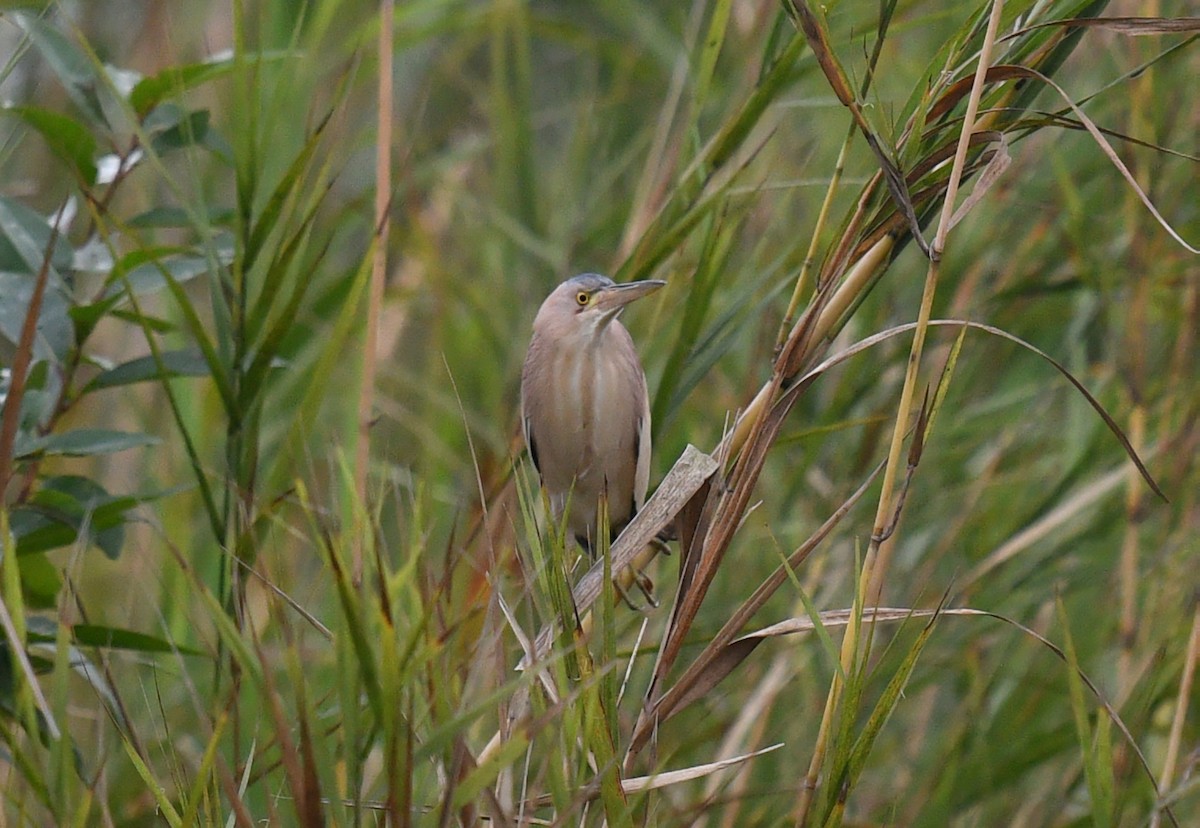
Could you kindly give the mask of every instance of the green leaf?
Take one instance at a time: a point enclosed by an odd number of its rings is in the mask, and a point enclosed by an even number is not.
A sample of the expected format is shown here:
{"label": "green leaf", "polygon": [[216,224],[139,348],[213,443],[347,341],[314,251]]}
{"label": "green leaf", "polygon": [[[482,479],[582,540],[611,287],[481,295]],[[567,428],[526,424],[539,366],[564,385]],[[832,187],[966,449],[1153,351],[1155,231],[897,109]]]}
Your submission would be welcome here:
{"label": "green leaf", "polygon": [[[187,90],[230,73],[236,64],[233,56],[222,56],[205,62],[170,67],[137,83],[129,95],[129,102],[139,117],[144,118],[163,101],[176,97]],[[257,55],[243,56],[240,60],[276,61],[292,53],[279,51],[261,53]]]}
{"label": "green leaf", "polygon": [[156,154],[161,155],[176,149],[193,145],[199,145],[224,156],[226,147],[222,140],[212,140],[215,133],[210,127],[210,112],[204,109],[191,111],[168,101],[156,107],[145,119],[143,127],[150,137],[150,143]]}
{"label": "green leaf", "polygon": [[[157,206],[136,216],[128,222],[128,226],[137,228],[192,227],[194,222],[192,217],[195,213],[190,213],[182,208],[166,206]],[[229,223],[234,215],[233,209],[225,207],[209,207],[203,217],[204,222],[214,225],[225,225]]]}
{"label": "green leaf", "polygon": [[88,129],[71,117],[45,109],[29,106],[11,106],[4,109],[37,131],[43,138],[52,151],[69,165],[84,187],[90,187],[96,181],[96,140]]}
{"label": "green leaf", "polygon": [[52,434],[24,441],[24,445],[19,445],[16,451],[18,457],[25,458],[36,455],[88,456],[114,453],[130,449],[158,444],[160,440],[152,435],[101,429],[79,429],[56,434]]}
{"label": "green leaf", "polygon": [[206,655],[202,651],[177,645],[162,639],[143,633],[100,625],[78,624],[72,627],[73,638],[77,645],[118,649],[146,653],[169,653],[178,652],[190,655]]}
{"label": "green leaf", "polygon": [[176,126],[186,117],[187,110],[173,102],[166,102],[153,109],[145,118],[142,123],[143,129],[153,136]]}
{"label": "green leaf", "polygon": [[712,303],[713,296],[731,251],[736,225],[727,225],[722,215],[712,219],[704,243],[704,249],[685,303],[684,312],[680,318],[678,337],[668,356],[652,406],[652,423],[665,424],[667,420],[666,411],[667,403],[675,400],[677,386],[685,361],[692,352]]}
{"label": "green leaf", "polygon": [[57,407],[62,391],[61,366],[54,360],[47,360],[38,358],[31,366],[26,382],[25,391],[20,403],[18,439],[22,433],[27,432],[31,435],[41,433],[39,429],[48,423]]}
{"label": "green leaf", "polygon": [[[61,635],[62,629],[56,620],[39,616],[31,616],[26,619],[28,629],[29,653],[30,661],[41,674],[64,664],[86,681],[105,704],[122,728],[129,726],[122,714],[113,689],[106,679],[104,672],[89,660],[85,654],[76,647],[66,644],[66,636]],[[66,657],[65,662],[56,662],[60,652]],[[46,658],[46,653],[55,656],[54,660]],[[65,650],[60,651],[60,646],[65,644]]]}
{"label": "green leaf", "polygon": [[177,327],[174,322],[158,317],[149,315],[144,312],[140,314],[122,309],[115,309],[109,315],[113,318],[144,328],[157,333],[167,333],[175,331]]}
{"label": "green leaf", "polygon": [[[320,147],[322,137],[330,121],[330,114],[308,136],[304,145],[294,158],[272,192],[258,219],[254,224],[244,248],[244,267],[247,271],[253,268],[268,239],[275,231],[288,206],[302,188],[309,165]],[[304,227],[310,219],[306,219],[292,238],[303,235]]]}
{"label": "green leaf", "polygon": [[726,36],[726,32],[732,6],[731,0],[717,0],[713,8],[700,56],[699,66],[695,74],[694,84],[695,88],[694,96],[696,109],[701,109],[707,99],[716,63]]}
{"label": "green leaf", "polygon": [[[108,279],[108,287],[104,292],[103,299],[112,299],[125,293],[126,283],[138,295],[153,293],[167,286],[169,280],[181,284],[209,272],[210,260],[203,251],[194,250],[190,247],[149,247],[126,254],[116,265]],[[233,256],[232,242],[225,235],[215,241],[217,264],[227,264]]]}
{"label": "green leaf", "polygon": [[152,148],[160,155],[192,145],[203,144],[208,134],[210,115],[207,110],[199,110],[187,114],[180,122],[163,131],[152,138]]}
{"label": "green leaf", "polygon": [[101,85],[94,62],[79,48],[44,19],[25,12],[18,12],[13,16],[17,23],[25,32],[63,84],[69,96],[95,124],[107,124],[99,94]]}
{"label": "green leaf", "polygon": [[[651,418],[655,429],[668,429],[687,397],[708,377],[713,366],[734,347],[747,320],[759,318],[783,290],[787,282],[780,281],[768,290],[756,304],[750,304],[761,285],[748,281],[754,288],[739,292],[722,315],[715,320],[697,341],[691,344],[678,370],[678,377],[665,371],[660,389],[674,387],[671,396],[661,402],[656,396],[655,405],[661,407],[662,415]],[[684,321],[692,311],[685,308]],[[766,273],[763,278],[767,278],[772,274]]]}
{"label": "green leaf", "polygon": [[77,536],[76,528],[67,522],[60,522],[43,514],[43,510],[22,506],[13,509],[10,518],[10,528],[17,543],[16,550],[18,556],[32,555],[68,545],[74,542]]}
{"label": "green leaf", "polygon": [[13,509],[11,516],[12,531],[17,541],[17,554],[22,556],[65,546],[76,542],[81,531],[86,531],[88,544],[97,546],[111,559],[115,559],[123,547],[125,514],[140,502],[156,496],[152,495],[137,497],[111,495],[95,482],[82,476],[65,475],[48,478],[28,502]]}
{"label": "green leaf", "polygon": [[159,366],[153,355],[149,355],[126,362],[96,376],[85,388],[85,392],[131,384],[145,381],[187,376],[194,377],[208,376],[209,372],[208,364],[199,350],[195,349],[166,351],[161,354],[162,364],[166,374],[160,373]]}
{"label": "green leaf", "polygon": [[131,763],[140,777],[143,784],[153,795],[163,819],[173,828],[182,828],[183,824],[181,817],[172,803],[170,796],[163,788],[127,737],[122,732],[122,744]]}
{"label": "green leaf", "polygon": [[52,564],[44,554],[35,554],[20,557],[20,574],[22,590],[28,607],[34,609],[48,609],[55,606],[63,583],[57,567]]}
{"label": "green leaf", "polygon": [[[51,236],[51,227],[44,217],[14,200],[0,196],[0,270],[36,275],[40,270]],[[56,271],[70,268],[74,253],[70,245],[60,236],[55,243],[51,258],[51,278],[56,284],[60,281]]]}
{"label": "green leaf", "polygon": [[876,741],[884,726],[903,698],[905,688],[914,670],[919,657],[928,643],[937,619],[936,613],[929,620],[905,654],[899,666],[891,677],[849,753],[847,764],[844,769],[844,776],[838,777],[839,790],[849,791],[856,784],[865,768]]}
{"label": "green leaf", "polygon": [[[51,284],[44,290],[34,341],[33,357],[40,361],[48,361],[56,364],[62,362],[75,343],[74,327],[71,320],[68,300],[59,286]],[[0,271],[0,339],[14,346],[18,343],[35,286],[34,279],[28,275]]]}
{"label": "green leaf", "polygon": [[[157,333],[168,333],[176,330],[176,325],[171,321],[145,313],[139,314],[132,311],[117,307],[122,297],[118,295],[112,295],[95,303],[86,305],[77,305],[70,308],[68,313],[75,325],[76,341],[81,342],[86,340],[100,320],[106,317],[130,323]],[[84,360],[90,359],[85,355]]]}
{"label": "green leaf", "polygon": [[128,271],[125,279],[117,278],[112,279],[105,293],[106,298],[120,295],[126,291],[126,280],[135,294],[140,295],[157,291],[167,286],[167,277],[163,274],[164,269],[177,283],[183,283],[209,272],[209,262],[205,256],[193,253],[154,259],[139,265]]}
{"label": "green leaf", "polygon": [[1063,654],[1067,664],[1068,696],[1082,758],[1085,779],[1091,801],[1091,819],[1096,828],[1104,828],[1114,824],[1113,766],[1110,744],[1100,744],[1101,739],[1108,743],[1110,730],[1107,726],[1098,728],[1098,732],[1093,735],[1089,722],[1090,711],[1086,699],[1084,683],[1068,618],[1061,596],[1056,596],[1055,602],[1058,619],[1063,628]]}

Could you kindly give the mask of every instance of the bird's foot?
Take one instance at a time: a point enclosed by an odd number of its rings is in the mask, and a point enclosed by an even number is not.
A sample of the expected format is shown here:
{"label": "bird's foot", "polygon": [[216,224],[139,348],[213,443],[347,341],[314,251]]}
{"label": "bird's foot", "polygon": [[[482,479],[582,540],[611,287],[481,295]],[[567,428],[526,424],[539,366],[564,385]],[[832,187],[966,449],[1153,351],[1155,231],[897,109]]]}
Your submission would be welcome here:
{"label": "bird's foot", "polygon": [[614,583],[622,600],[631,610],[640,614],[647,614],[659,608],[660,604],[653,593],[653,581],[643,572],[639,570],[634,575],[633,583],[646,601],[646,605],[641,606],[635,604],[626,588],[615,582]]}

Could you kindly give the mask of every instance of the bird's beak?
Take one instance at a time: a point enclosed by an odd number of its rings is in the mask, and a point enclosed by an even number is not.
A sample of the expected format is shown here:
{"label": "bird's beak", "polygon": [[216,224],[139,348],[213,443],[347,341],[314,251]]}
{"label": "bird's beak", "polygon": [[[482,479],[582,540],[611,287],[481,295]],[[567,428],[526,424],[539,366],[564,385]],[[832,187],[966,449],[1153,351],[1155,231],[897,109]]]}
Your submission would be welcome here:
{"label": "bird's beak", "polygon": [[603,288],[593,296],[592,306],[607,316],[613,316],[630,303],[654,292],[667,284],[663,280],[645,280],[641,281],[618,284]]}

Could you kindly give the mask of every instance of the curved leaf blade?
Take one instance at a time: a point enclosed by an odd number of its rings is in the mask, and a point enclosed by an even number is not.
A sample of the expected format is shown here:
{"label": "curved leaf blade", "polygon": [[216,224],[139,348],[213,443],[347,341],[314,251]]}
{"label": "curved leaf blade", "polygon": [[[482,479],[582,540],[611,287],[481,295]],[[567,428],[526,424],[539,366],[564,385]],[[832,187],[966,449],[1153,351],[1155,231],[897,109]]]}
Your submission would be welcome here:
{"label": "curved leaf blade", "polygon": [[102,429],[78,429],[22,441],[16,448],[16,455],[23,459],[37,455],[51,455],[81,457],[113,453],[157,444],[161,441],[153,435]]}
{"label": "curved leaf blade", "polygon": [[204,377],[210,374],[209,366],[202,353],[197,349],[183,349],[185,350],[166,351],[161,354],[161,369],[158,361],[151,354],[121,364],[96,376],[84,389],[83,393],[153,380],[161,380],[182,377]]}
{"label": "curved leaf blade", "polygon": [[10,106],[3,109],[39,133],[51,150],[67,164],[83,186],[88,187],[95,183],[97,171],[95,160],[96,142],[90,131],[75,119],[59,113],[33,106]]}
{"label": "curved leaf blade", "polygon": [[26,12],[18,12],[13,16],[18,25],[24,31],[58,77],[71,98],[92,121],[98,124],[107,124],[99,94],[101,86],[94,62],[74,43],[43,18]]}

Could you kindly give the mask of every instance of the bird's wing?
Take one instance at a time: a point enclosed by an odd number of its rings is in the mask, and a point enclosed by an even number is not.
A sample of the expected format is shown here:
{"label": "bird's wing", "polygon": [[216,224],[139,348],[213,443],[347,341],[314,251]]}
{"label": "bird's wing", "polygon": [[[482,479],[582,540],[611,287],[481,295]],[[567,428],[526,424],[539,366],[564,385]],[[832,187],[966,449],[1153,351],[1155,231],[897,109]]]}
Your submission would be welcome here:
{"label": "bird's wing", "polygon": [[537,446],[534,437],[531,420],[528,416],[522,416],[522,422],[524,438],[529,451],[530,456],[535,467],[538,471],[540,476],[541,471],[539,466]]}
{"label": "bird's wing", "polygon": [[642,393],[643,402],[641,414],[637,423],[636,466],[633,492],[634,506],[633,513],[639,511],[644,503],[649,480],[651,452],[651,424],[648,395],[644,389]]}
{"label": "bird's wing", "polygon": [[541,470],[535,438],[533,420],[531,413],[535,409],[534,402],[531,398],[534,389],[531,385],[531,374],[532,364],[531,359],[535,356],[540,344],[536,333],[530,344],[528,353],[522,369],[521,392],[520,396],[521,410],[521,421],[523,436],[531,458],[536,469],[541,477]]}

